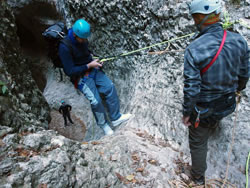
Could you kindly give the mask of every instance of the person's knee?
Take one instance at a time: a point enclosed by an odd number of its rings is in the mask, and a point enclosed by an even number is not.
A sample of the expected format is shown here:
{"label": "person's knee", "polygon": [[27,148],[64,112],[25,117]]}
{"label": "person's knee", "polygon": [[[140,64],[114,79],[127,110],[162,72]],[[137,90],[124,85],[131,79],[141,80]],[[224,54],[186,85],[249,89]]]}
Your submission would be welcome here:
{"label": "person's knee", "polygon": [[102,102],[101,98],[95,98],[95,99],[90,101],[92,108],[97,109],[101,106],[102,106]]}
{"label": "person's knee", "polygon": [[106,96],[111,96],[113,94],[115,87],[113,83],[110,84],[106,86],[105,87],[103,90],[103,94]]}

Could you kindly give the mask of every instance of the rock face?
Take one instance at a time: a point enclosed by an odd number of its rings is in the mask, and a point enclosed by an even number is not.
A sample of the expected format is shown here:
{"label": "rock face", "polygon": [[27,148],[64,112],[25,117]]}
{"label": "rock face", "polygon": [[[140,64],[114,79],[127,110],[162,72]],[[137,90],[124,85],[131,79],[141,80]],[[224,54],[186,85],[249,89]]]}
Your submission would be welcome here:
{"label": "rock face", "polygon": [[6,85],[8,89],[6,93],[1,92],[0,97],[0,101],[1,105],[0,110],[0,125],[14,128],[15,131],[25,128],[31,129],[37,126],[45,128],[48,127],[49,113],[49,107],[43,96],[41,92],[34,81],[29,70],[29,66],[30,62],[20,54],[19,40],[16,34],[16,28],[14,16],[12,11],[5,2],[1,2],[1,11],[0,16],[2,21],[0,25],[0,31],[1,33],[0,38],[1,42],[0,47],[0,77],[2,82]]}
{"label": "rock face", "polygon": [[[16,22],[18,14],[14,15],[12,11],[21,12],[31,4],[35,7],[32,1],[23,1],[9,0],[0,2],[0,17],[2,21],[0,25],[0,78],[6,85],[8,89],[5,94],[0,93],[0,187],[116,187],[157,187],[171,187],[171,180],[178,180],[189,179],[182,172],[181,166],[191,164],[188,146],[188,135],[187,130],[181,122],[183,78],[182,74],[183,64],[183,51],[190,41],[189,37],[181,39],[139,52],[132,56],[128,56],[111,61],[105,63],[104,70],[116,85],[120,99],[122,112],[130,112],[136,116],[127,123],[118,128],[113,136],[106,137],[95,124],[89,105],[84,96],[76,91],[66,76],[60,83],[58,72],[48,66],[44,70],[46,74],[46,88],[42,87],[44,99],[36,84],[32,77],[32,61],[26,59],[21,54],[16,34],[17,28]],[[55,1],[55,6],[50,5],[51,1],[41,0],[37,2],[42,4],[40,12],[45,12],[50,7],[65,17],[69,28],[75,19],[83,16],[92,26],[91,46],[95,53],[102,57],[111,56],[148,46],[155,43],[189,34],[194,31],[186,3],[175,1],[157,1],[153,0],[133,1],[95,1],[91,0],[81,1]],[[243,93],[242,100],[238,112],[224,119],[220,127],[211,138],[209,143],[207,179],[224,178],[235,118],[237,117],[233,149],[228,177],[229,181],[239,187],[245,187],[245,164],[249,148],[250,83],[247,88]],[[73,106],[72,113],[84,123],[87,129],[86,136],[82,143],[68,139],[51,130],[47,130],[49,119],[49,113],[48,102],[51,108],[58,109],[61,98]],[[248,0],[238,5],[231,5],[229,1],[225,1],[225,6],[236,20],[242,18],[249,19],[249,12],[250,2]],[[249,30],[236,23],[233,28],[249,39]],[[42,14],[37,20],[53,21],[58,18],[50,15]],[[166,50],[164,53],[147,53]],[[19,34],[20,40],[28,42]],[[84,142],[97,139],[99,141]]]}

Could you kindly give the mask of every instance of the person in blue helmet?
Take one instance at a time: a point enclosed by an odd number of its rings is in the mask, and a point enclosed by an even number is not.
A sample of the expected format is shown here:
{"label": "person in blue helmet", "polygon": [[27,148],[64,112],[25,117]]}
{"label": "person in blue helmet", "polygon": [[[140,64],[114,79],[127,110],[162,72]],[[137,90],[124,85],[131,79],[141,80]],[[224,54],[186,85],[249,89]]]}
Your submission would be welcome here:
{"label": "person in blue helmet", "polygon": [[72,82],[78,90],[80,90],[90,102],[92,111],[98,126],[102,128],[106,136],[113,134],[113,130],[111,128],[106,116],[105,109],[102,102],[100,95],[103,95],[105,101],[107,105],[107,111],[113,127],[120,125],[120,124],[129,120],[132,114],[120,114],[120,106],[119,99],[117,94],[116,89],[113,83],[104,72],[101,68],[102,68],[103,64],[97,59],[93,60],[92,55],[88,47],[88,39],[91,34],[91,29],[89,23],[82,19],[78,19],[73,25],[72,29],[69,29],[68,34],[65,39],[69,41],[73,45],[71,50],[63,42],[59,46],[59,56],[62,62],[64,71],[70,78]]}
{"label": "person in blue helmet", "polygon": [[[209,136],[219,125],[220,120],[235,111],[236,103],[235,91],[241,91],[245,88],[250,76],[250,61],[249,63],[250,52],[246,40],[239,34],[224,30],[220,22],[221,0],[193,0],[189,6],[192,17],[199,32],[198,37],[186,48],[184,58],[184,86],[183,119],[183,124],[189,127],[189,141],[192,163],[191,175],[196,184],[205,185],[205,172],[207,168],[206,160],[207,154],[207,144]],[[217,58],[215,58],[217,53]]]}
{"label": "person in blue helmet", "polygon": [[65,126],[68,126],[67,119],[68,119],[70,123],[74,124],[71,118],[70,113],[70,112],[72,109],[71,105],[68,104],[67,105],[63,99],[61,102],[61,105],[59,109],[59,113],[61,113],[63,115],[64,121]]}

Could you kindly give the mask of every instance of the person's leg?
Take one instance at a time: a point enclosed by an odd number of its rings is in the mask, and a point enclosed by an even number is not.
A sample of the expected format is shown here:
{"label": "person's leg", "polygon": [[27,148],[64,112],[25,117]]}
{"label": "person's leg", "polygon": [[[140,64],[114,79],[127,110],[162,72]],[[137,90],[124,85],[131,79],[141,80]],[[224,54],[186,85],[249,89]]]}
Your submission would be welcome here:
{"label": "person's leg", "polygon": [[189,129],[189,142],[190,150],[192,161],[192,169],[191,171],[192,175],[197,176],[205,176],[205,172],[207,168],[206,162],[207,152],[207,143],[210,131],[209,128],[206,128],[199,126],[196,128],[195,128],[192,126],[190,126]]}
{"label": "person's leg", "polygon": [[116,89],[112,81],[107,77],[103,71],[97,70],[96,72],[95,79],[96,85],[98,89],[99,93],[104,95],[107,106],[109,117],[111,121],[113,121],[119,119],[121,116],[120,109],[120,105],[119,100]]}
{"label": "person's leg", "polygon": [[194,123],[193,121],[196,117],[195,118],[193,113],[191,116],[191,121],[193,125],[189,127],[189,143],[191,155],[192,162],[192,166],[191,173],[193,177],[196,181],[195,182],[199,184],[204,184],[205,182],[205,172],[207,168],[206,157],[207,159],[207,153],[208,147],[207,149],[208,140],[209,136],[213,133],[215,129],[218,125],[220,121],[215,118],[216,117],[210,116],[204,119],[201,119],[198,127],[196,128],[194,127]]}
{"label": "person's leg", "polygon": [[90,102],[92,110],[96,119],[97,124],[100,126],[104,125],[106,123],[105,110],[101,100],[100,96],[96,87],[95,81],[91,78],[84,77],[82,80],[81,78],[78,84],[78,88],[85,96]]}
{"label": "person's leg", "polygon": [[67,118],[65,114],[63,114],[64,121],[64,125],[67,126]]}
{"label": "person's leg", "polygon": [[78,84],[78,88],[85,96],[90,102],[92,111],[96,120],[98,126],[100,126],[104,131],[106,135],[109,135],[113,133],[112,129],[109,126],[107,122],[107,120],[104,107],[98,91],[96,87],[96,84],[93,78],[88,77],[84,77],[82,80],[81,78]]}
{"label": "person's leg", "polygon": [[68,119],[69,119],[70,123],[74,124],[74,123],[71,118],[70,113],[70,111],[67,115]]}

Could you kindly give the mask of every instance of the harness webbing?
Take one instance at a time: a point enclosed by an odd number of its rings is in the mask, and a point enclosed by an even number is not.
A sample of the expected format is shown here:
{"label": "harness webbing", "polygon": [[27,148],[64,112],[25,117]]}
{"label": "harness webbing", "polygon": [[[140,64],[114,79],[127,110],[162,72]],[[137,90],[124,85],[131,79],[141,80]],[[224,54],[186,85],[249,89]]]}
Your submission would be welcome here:
{"label": "harness webbing", "polygon": [[224,33],[222,41],[220,45],[219,49],[214,57],[208,65],[201,70],[201,75],[202,75],[211,67],[218,57],[224,45],[226,39],[227,33],[226,29],[225,31],[224,29]]}

